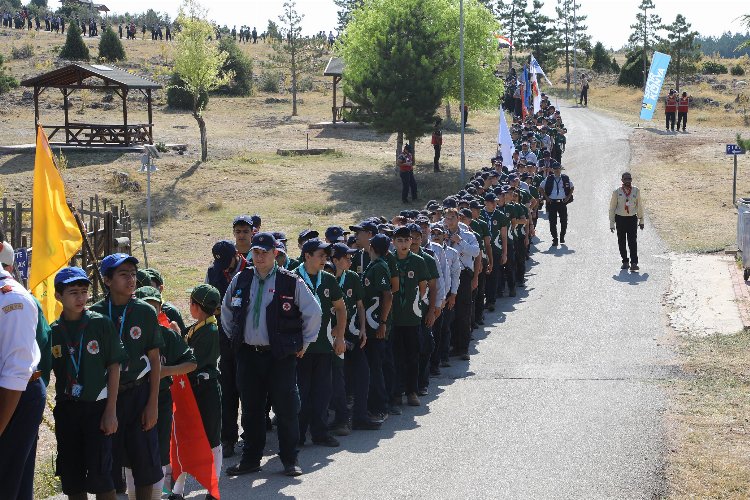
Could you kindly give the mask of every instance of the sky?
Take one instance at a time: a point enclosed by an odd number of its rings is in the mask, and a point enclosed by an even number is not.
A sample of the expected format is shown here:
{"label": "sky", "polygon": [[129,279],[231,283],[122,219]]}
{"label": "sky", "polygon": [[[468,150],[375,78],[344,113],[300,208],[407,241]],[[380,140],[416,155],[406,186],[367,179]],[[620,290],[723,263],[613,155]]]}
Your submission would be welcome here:
{"label": "sky", "polygon": [[[660,15],[665,23],[671,23],[678,13],[684,15],[694,30],[705,36],[719,35],[725,31],[740,32],[746,31],[736,18],[742,14],[750,14],[750,2],[743,0],[654,0],[656,14]],[[602,41],[606,48],[618,49],[625,44],[634,22],[640,0],[576,0],[581,13],[588,15],[588,31],[594,42]],[[263,31],[269,19],[277,22],[284,0],[245,1],[229,0],[213,0],[209,2],[204,0],[203,5],[209,7],[209,15],[221,25],[240,26],[244,24],[257,27],[259,32]],[[297,0],[297,10],[304,15],[303,32],[308,35],[322,30],[326,32],[335,29],[337,21],[336,14],[337,8],[332,0]],[[168,13],[174,18],[181,0],[96,0],[104,2],[114,13],[141,12],[151,8]],[[543,10],[553,18],[557,0],[546,0]]]}

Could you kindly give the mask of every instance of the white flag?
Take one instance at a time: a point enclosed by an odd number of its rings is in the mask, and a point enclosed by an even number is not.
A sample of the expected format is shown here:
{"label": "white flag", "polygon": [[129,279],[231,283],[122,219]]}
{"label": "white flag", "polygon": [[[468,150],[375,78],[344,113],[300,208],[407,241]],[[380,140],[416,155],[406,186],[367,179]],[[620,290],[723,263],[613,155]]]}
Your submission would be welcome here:
{"label": "white flag", "polygon": [[503,165],[509,167],[512,171],[513,167],[512,155],[515,150],[511,137],[506,119],[505,112],[500,108],[499,128],[498,137],[498,142],[500,153],[503,158]]}
{"label": "white flag", "polygon": [[531,54],[530,68],[530,72],[536,74],[542,74],[549,85],[552,86],[552,82],[548,78],[538,62]]}

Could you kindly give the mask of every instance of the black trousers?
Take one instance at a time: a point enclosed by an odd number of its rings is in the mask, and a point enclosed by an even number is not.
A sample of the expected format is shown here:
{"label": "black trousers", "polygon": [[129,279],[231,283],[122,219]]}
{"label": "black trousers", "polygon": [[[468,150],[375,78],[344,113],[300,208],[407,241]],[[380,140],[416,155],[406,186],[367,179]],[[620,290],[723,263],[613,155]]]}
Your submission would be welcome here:
{"label": "black trousers", "polygon": [[408,171],[406,172],[400,172],[400,175],[402,183],[402,201],[408,201],[408,196],[410,190],[411,192],[412,200],[417,200],[417,186],[413,171]]}
{"label": "black trousers", "polygon": [[313,440],[323,440],[328,436],[327,425],[329,405],[333,394],[332,367],[333,353],[306,353],[297,363],[297,382],[301,405],[299,416],[300,439],[304,439],[309,428]]}
{"label": "black trousers", "polygon": [[[686,127],[687,121],[687,117],[688,111],[683,111],[685,112],[678,112],[677,121],[677,130],[679,131],[681,127],[684,132]],[[682,128],[681,126],[682,123]]]}
{"label": "black trousers", "polygon": [[392,397],[396,397],[400,396],[402,386],[406,395],[414,393],[418,391],[420,341],[419,337],[420,329],[420,325],[394,325],[391,334],[393,341],[393,351],[396,376],[393,385]]}
{"label": "black trousers", "polygon": [[588,86],[584,86],[581,90],[579,103],[587,106],[587,104]]}
{"label": "black trousers", "polygon": [[219,380],[221,387],[222,400],[221,409],[222,420],[221,431],[221,442],[234,445],[238,440],[239,435],[238,424],[239,400],[240,402],[237,380],[237,374],[236,355],[230,340],[224,333],[222,328],[220,327],[219,335],[220,339],[220,354],[219,365],[220,373]]}
{"label": "black trousers", "polygon": [[554,240],[558,240],[558,233],[557,229],[558,215],[560,220],[560,236],[564,238],[566,232],[568,219],[567,206],[562,200],[548,200],[547,205],[548,215],[550,227],[550,232]]}
{"label": "black trousers", "polygon": [[675,129],[675,112],[665,112],[666,125],[666,129],[674,131]]}
{"label": "black trousers", "polygon": [[515,239],[516,244],[514,248],[515,252],[515,278],[516,282],[522,284],[525,280],[526,264],[527,248],[525,243],[525,239],[517,235]]}
{"label": "black trousers", "polygon": [[[623,264],[630,261],[633,264],[638,264],[637,243],[638,218],[636,215],[632,216],[625,216],[615,215],[615,221],[618,240],[618,245]],[[630,253],[630,259],[628,259],[628,248]]]}
{"label": "black trousers", "polygon": [[433,145],[435,153],[434,154],[434,169],[435,171],[439,170],[439,163],[441,152],[441,145],[434,144],[436,145]]}
{"label": "black trousers", "polygon": [[463,269],[460,274],[459,287],[456,294],[455,311],[455,315],[452,327],[452,343],[456,351],[460,353],[464,353],[468,352],[469,342],[471,330],[471,318],[472,296],[471,282],[473,278],[473,270],[467,269]]}
{"label": "black trousers", "polygon": [[483,314],[485,302],[487,277],[486,271],[487,267],[487,261],[483,261],[482,270],[478,278],[478,285],[473,294],[473,318],[472,325],[477,324],[478,320],[483,320]]}

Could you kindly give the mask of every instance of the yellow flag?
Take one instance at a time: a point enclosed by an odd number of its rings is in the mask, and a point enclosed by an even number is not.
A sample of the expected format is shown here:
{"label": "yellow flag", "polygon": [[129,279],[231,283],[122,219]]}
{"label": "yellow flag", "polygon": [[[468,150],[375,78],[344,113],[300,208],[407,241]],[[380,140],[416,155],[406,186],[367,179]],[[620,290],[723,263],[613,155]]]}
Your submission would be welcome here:
{"label": "yellow flag", "polygon": [[33,295],[40,301],[45,317],[50,324],[59,317],[62,307],[54,296],[54,275],[65,266],[81,247],[83,240],[75,218],[67,205],[63,181],[54,163],[51,149],[43,129],[40,125],[37,129],[36,150],[33,186],[32,243],[31,269],[28,283]]}

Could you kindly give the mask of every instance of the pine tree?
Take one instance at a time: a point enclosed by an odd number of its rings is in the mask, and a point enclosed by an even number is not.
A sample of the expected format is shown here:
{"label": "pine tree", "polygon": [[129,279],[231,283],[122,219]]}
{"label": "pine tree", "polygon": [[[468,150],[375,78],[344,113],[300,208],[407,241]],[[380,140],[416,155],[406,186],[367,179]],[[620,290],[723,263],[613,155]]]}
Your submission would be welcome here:
{"label": "pine tree", "polygon": [[338,23],[337,26],[337,31],[342,34],[351,18],[352,12],[364,4],[364,0],[334,0],[334,4],[338,7],[337,16]]}
{"label": "pine tree", "polygon": [[539,63],[546,72],[550,72],[556,68],[558,60],[557,54],[557,50],[560,45],[558,34],[552,23],[552,19],[542,13],[541,10],[544,4],[541,0],[533,0],[532,10],[526,13],[525,20],[528,31],[526,37],[523,41],[523,45],[530,50]]}
{"label": "pine tree", "polygon": [[230,83],[216,90],[220,93],[238,96],[247,96],[251,94],[253,81],[253,67],[252,62],[249,57],[242,52],[237,43],[232,37],[222,37],[219,43],[219,51],[227,53],[227,58],[222,67],[222,73],[226,74],[231,73],[234,75]]}
{"label": "pine tree", "polygon": [[611,63],[609,55],[601,42],[597,42],[594,47],[593,51],[592,60],[592,64],[591,69],[596,72],[599,73],[609,72],[611,68]]}
{"label": "pine tree", "polygon": [[89,60],[90,57],[88,48],[82,38],[80,29],[76,23],[70,23],[68,29],[66,37],[66,41],[60,52],[59,57],[64,59],[75,60]]}
{"label": "pine tree", "polygon": [[669,52],[675,59],[676,77],[676,89],[680,91],[680,79],[681,75],[684,70],[683,62],[696,63],[700,57],[699,49],[696,46],[695,38],[699,33],[695,31],[691,31],[691,24],[687,22],[684,16],[677,14],[675,21],[669,25],[665,25],[664,28],[667,32],[667,39],[663,43],[665,50]]}
{"label": "pine tree", "polygon": [[645,73],[643,73],[642,69],[645,65],[647,67],[649,63],[648,58],[644,61],[642,60],[643,54],[642,50],[638,49],[628,52],[626,61],[621,69],[618,80],[618,85],[638,87],[643,87],[645,84]]}
{"label": "pine tree", "polygon": [[639,12],[636,16],[636,23],[630,26],[634,31],[630,35],[628,40],[634,50],[639,45],[641,45],[642,57],[640,58],[643,64],[643,78],[642,78],[644,89],[646,81],[645,75],[648,71],[647,63],[648,59],[648,52],[653,50],[656,45],[660,40],[659,33],[662,27],[662,22],[661,17],[653,13],[649,14],[648,11],[653,10],[655,6],[652,0],[642,0],[639,6]]}
{"label": "pine tree", "polygon": [[[527,7],[527,0],[498,0],[496,10],[496,14],[509,38],[514,46],[519,47],[520,41],[525,39],[527,35],[527,31],[525,14]],[[509,71],[512,67],[512,59],[514,47],[512,45],[509,49],[508,63],[509,61]]]}
{"label": "pine tree", "polygon": [[124,48],[118,36],[108,24],[101,36],[99,44],[99,58],[113,62],[126,59],[124,58],[126,57]]}
{"label": "pine tree", "polygon": [[557,28],[560,32],[561,43],[564,50],[566,75],[566,90],[570,92],[570,84],[571,80],[570,75],[570,53],[572,52],[573,44],[578,47],[590,40],[590,36],[586,34],[587,27],[584,23],[588,16],[579,14],[580,10],[574,8],[574,0],[559,0],[556,9],[558,23]]}

